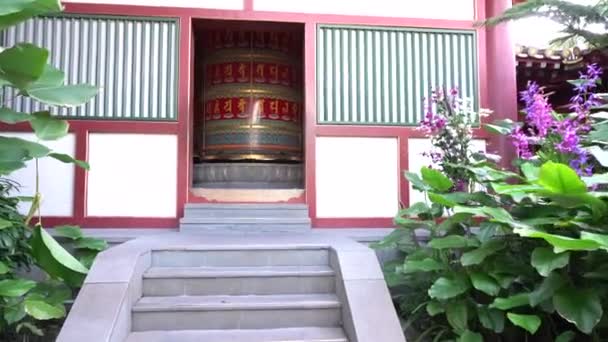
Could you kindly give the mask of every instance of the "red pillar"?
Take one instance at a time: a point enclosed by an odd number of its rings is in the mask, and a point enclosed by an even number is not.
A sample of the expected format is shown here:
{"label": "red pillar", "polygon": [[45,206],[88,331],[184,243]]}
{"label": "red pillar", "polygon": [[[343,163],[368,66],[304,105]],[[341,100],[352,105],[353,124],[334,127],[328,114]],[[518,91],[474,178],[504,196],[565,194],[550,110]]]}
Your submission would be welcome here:
{"label": "red pillar", "polygon": [[[508,23],[486,28],[486,78],[485,82],[487,99],[486,108],[493,110],[493,114],[488,121],[503,119],[517,120],[517,105],[516,64],[514,48],[514,43],[509,35]],[[501,166],[509,167],[515,156],[515,151],[510,141],[505,137],[492,135],[487,152],[496,153],[502,156]],[[487,18],[495,16],[512,6],[512,0],[485,0],[485,13]]]}

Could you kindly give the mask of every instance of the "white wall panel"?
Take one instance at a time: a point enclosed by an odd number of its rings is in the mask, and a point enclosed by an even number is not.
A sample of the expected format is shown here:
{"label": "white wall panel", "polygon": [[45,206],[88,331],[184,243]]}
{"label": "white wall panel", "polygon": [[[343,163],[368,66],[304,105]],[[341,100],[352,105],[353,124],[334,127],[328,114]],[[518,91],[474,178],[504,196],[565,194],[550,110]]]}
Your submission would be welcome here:
{"label": "white wall panel", "polygon": [[363,217],[392,217],[396,215],[398,208],[399,187],[398,182],[398,144],[396,138],[319,137],[316,141],[316,189],[317,217],[335,218],[344,217],[352,218]]}
{"label": "white wall panel", "polygon": [[[92,3],[107,4],[128,5],[155,6],[162,7],[187,7],[198,8],[221,9],[231,9],[238,10],[243,9],[243,0],[165,0],[63,0],[63,3],[75,2],[82,3]],[[125,13],[125,15],[130,15],[130,13]]]}
{"label": "white wall panel", "polygon": [[264,11],[298,12],[309,13],[355,15],[376,16],[397,17],[418,18],[464,20],[474,20],[474,0],[353,0],[307,0],[303,1],[283,0],[254,0],[254,9]]}
{"label": "white wall panel", "polygon": [[[43,197],[41,208],[41,214],[44,216],[72,216],[74,203],[74,183],[75,169],[73,165],[64,163],[52,158],[44,158],[39,160],[39,189]],[[21,184],[20,193],[14,195],[27,196],[33,196],[35,188],[35,161],[29,161],[25,169],[19,170],[7,177]],[[75,149],[75,135],[69,134],[62,139],[55,141],[47,141],[41,142],[55,152],[68,154],[74,157]],[[33,133],[22,133],[2,132],[2,136],[16,137],[32,141],[38,141]],[[19,207],[19,211],[24,214],[29,211],[30,202],[22,202]]]}
{"label": "white wall panel", "polygon": [[[429,139],[409,139],[408,144],[408,159],[409,171],[419,174],[422,167],[432,165],[430,158],[421,154],[425,152],[431,151],[432,145]],[[423,193],[413,189],[410,183],[409,190],[409,201],[410,205],[417,202],[425,201]],[[486,152],[486,141],[481,139],[474,139],[472,142],[472,152]]]}
{"label": "white wall panel", "polygon": [[177,159],[177,136],[173,135],[143,134],[110,134],[97,133],[89,135],[89,160],[91,167],[88,177],[88,195],[87,216],[148,217],[176,217]]}

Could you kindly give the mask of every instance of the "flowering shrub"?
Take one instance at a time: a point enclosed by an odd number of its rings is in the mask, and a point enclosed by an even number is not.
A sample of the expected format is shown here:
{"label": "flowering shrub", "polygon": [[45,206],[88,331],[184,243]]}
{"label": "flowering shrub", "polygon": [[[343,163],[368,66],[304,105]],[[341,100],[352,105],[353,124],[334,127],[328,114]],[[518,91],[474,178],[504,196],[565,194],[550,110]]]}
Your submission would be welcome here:
{"label": "flowering shrub", "polygon": [[565,118],[554,112],[546,96],[537,84],[533,83],[529,84],[527,90],[521,93],[521,98],[525,105],[525,117],[523,125],[518,125],[511,131],[510,135],[520,158],[529,160],[537,158],[543,161],[552,161],[568,163],[580,175],[588,175],[592,173],[593,164],[588,151],[582,145],[582,138],[591,131],[591,108],[599,104],[599,99],[593,92],[597,87],[602,71],[595,65],[589,65],[586,73],[582,74],[575,87],[576,94],[571,100],[570,108],[574,112]]}
{"label": "flowering shrub", "polygon": [[[565,116],[555,114],[541,89],[533,84],[521,95],[527,109],[524,123],[489,125],[495,131],[500,129],[511,136],[523,161],[518,164],[518,173],[499,169],[488,160],[467,158],[467,164],[443,163],[454,169],[465,169],[472,186],[466,191],[456,191],[452,173],[424,167],[419,175],[406,171],[406,177],[416,190],[425,192],[427,201],[414,204],[398,213],[395,222],[399,227],[374,247],[381,248],[397,248],[406,256],[385,265],[385,277],[404,320],[409,339],[441,341],[599,341],[608,338],[603,309],[608,301],[608,193],[590,190],[608,184],[608,173],[598,174],[589,143],[608,144],[606,122],[596,126],[591,110],[597,99],[593,92],[600,71],[593,65],[576,85],[577,94],[572,101],[573,114]],[[430,132],[441,132],[448,124],[429,114],[423,128],[441,127]],[[479,184],[487,191],[471,192]]]}
{"label": "flowering shrub", "polygon": [[478,116],[474,111],[470,102],[458,97],[458,90],[454,88],[447,92],[441,89],[433,91],[423,120],[420,125],[420,129],[430,138],[433,148],[429,151],[422,154],[430,158],[433,164],[441,169],[454,183],[454,190],[463,191],[469,188],[471,174],[464,168],[453,165],[468,165],[472,157],[471,147],[472,135],[472,126]]}

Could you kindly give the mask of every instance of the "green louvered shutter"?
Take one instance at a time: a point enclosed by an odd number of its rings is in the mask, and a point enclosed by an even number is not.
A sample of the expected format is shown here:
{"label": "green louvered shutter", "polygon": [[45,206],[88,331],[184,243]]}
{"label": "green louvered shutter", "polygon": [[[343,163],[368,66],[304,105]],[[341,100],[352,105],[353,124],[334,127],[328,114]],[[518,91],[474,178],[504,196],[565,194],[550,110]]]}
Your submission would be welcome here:
{"label": "green louvered shutter", "polygon": [[317,82],[318,124],[383,125],[417,125],[423,117],[425,107],[424,98],[428,98],[432,87],[458,87],[462,96],[470,101],[475,109],[478,105],[478,73],[475,31],[369,27],[323,25],[318,28],[317,51]]}
{"label": "green louvered shutter", "polygon": [[[75,108],[51,109],[53,114],[72,119],[172,121],[177,119],[177,74],[178,52],[178,19],[117,16],[97,16],[62,14],[57,16],[45,16],[30,20],[0,32],[0,45],[11,46],[20,42],[30,42],[50,50],[50,63],[66,73],[67,84],[88,83],[101,87],[100,93],[95,98],[85,105]],[[15,110],[29,112],[48,109],[39,103],[26,98],[18,97],[10,104]],[[0,90],[4,98],[13,98],[13,90],[6,88]]]}

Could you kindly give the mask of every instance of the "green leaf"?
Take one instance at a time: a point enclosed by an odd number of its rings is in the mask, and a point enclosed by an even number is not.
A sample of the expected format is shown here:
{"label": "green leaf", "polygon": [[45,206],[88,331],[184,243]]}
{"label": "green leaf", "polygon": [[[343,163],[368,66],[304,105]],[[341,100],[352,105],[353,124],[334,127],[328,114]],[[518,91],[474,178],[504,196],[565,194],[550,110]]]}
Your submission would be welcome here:
{"label": "green leaf", "polygon": [[526,330],[532,334],[535,334],[541,324],[541,320],[538,316],[534,315],[522,315],[508,312],[507,315],[508,319],[515,325],[520,327]]}
{"label": "green leaf", "polygon": [[477,236],[478,240],[483,244],[484,244],[493,239],[498,231],[502,228],[502,224],[486,221],[485,221],[480,224],[479,229]]}
{"label": "green leaf", "polygon": [[586,334],[590,334],[601,318],[603,313],[601,301],[599,297],[595,291],[587,289],[582,289],[570,287],[565,287],[558,291],[553,298],[553,303],[558,313],[566,320],[576,325],[579,330]]}
{"label": "green leaf", "polygon": [[447,269],[446,265],[431,258],[426,258],[422,260],[406,260],[403,266],[402,272],[407,274],[408,273],[425,272],[438,271]]}
{"label": "green leaf", "polygon": [[4,314],[3,316],[6,321],[9,325],[11,325],[22,320],[26,315],[26,314],[23,301],[19,301],[19,302],[13,305],[8,306],[4,308]]}
{"label": "green leaf", "polygon": [[34,2],[34,0],[3,0],[2,6],[0,6],[0,16],[2,16],[14,13],[19,12],[26,8]]}
{"label": "green leaf", "polygon": [[429,199],[431,202],[439,204],[448,207],[452,207],[459,204],[455,202],[440,194],[434,193],[430,192],[432,193],[428,193]]}
{"label": "green leaf", "polygon": [[74,247],[78,249],[87,249],[99,251],[105,250],[108,246],[106,241],[101,239],[93,238],[89,237],[85,237],[80,239],[79,239],[74,243]]}
{"label": "green leaf", "polygon": [[6,265],[6,263],[0,261],[0,275],[2,275],[6,274],[10,272],[10,268]]}
{"label": "green leaf", "polygon": [[0,155],[2,155],[8,151],[15,149],[21,149],[26,150],[29,158],[41,158],[46,156],[50,153],[50,149],[45,146],[38,143],[33,142],[19,138],[14,137],[10,137],[0,136]]}
{"label": "green leaf", "polygon": [[484,306],[478,306],[477,311],[478,317],[480,322],[484,328],[491,330],[497,333],[502,333],[504,329],[504,312],[500,310],[494,309],[490,309]]}
{"label": "green leaf", "polygon": [[64,163],[72,163],[86,170],[90,170],[90,166],[87,162],[75,159],[72,157],[66,154],[56,153],[50,153],[49,156]]}
{"label": "green leaf", "polygon": [[445,237],[432,239],[428,244],[429,247],[436,249],[450,249],[457,248],[474,247],[479,246],[479,242],[477,240],[458,235],[450,235]]}
{"label": "green leaf", "polygon": [[498,251],[506,248],[501,240],[491,240],[481,245],[478,249],[466,252],[461,256],[460,260],[463,266],[468,266],[480,264],[482,262],[489,256],[492,255]]}
{"label": "green leaf", "polygon": [[0,78],[9,82],[16,87],[21,90],[25,89],[28,85],[39,78],[43,72],[47,62],[49,53],[47,50],[28,43],[19,43],[12,47],[4,50],[0,54]]}
{"label": "green leaf", "polygon": [[510,134],[514,128],[516,124],[512,120],[508,119],[503,119],[505,120],[498,120],[493,122],[495,123],[491,124],[485,124],[483,125],[486,130],[490,132],[495,134],[506,135]]}
{"label": "green leaf", "polygon": [[435,316],[438,314],[445,312],[445,310],[443,306],[439,302],[435,301],[431,301],[427,303],[426,308],[427,313],[431,316]]}
{"label": "green leaf", "polygon": [[545,277],[549,275],[553,270],[561,268],[569,264],[569,259],[570,255],[568,252],[562,253],[554,253],[550,248],[540,247],[536,247],[532,253],[531,258],[531,265],[537,270],[539,274]]}
{"label": "green leaf", "polygon": [[1,108],[0,109],[0,122],[6,123],[9,124],[14,124],[28,121],[32,118],[29,114],[25,113],[17,112],[5,107]]}
{"label": "green leaf", "polygon": [[17,12],[8,13],[4,15],[0,15],[0,30],[2,30],[33,17],[37,15],[45,14],[49,13],[53,13],[61,11],[61,4],[59,0],[36,0],[32,1],[26,0],[27,6],[21,10]]}
{"label": "green leaf", "polygon": [[600,245],[600,247],[606,250],[608,250],[608,235],[592,233],[584,231],[582,231],[581,234],[581,238],[582,240],[591,241],[595,242]]}
{"label": "green leaf", "polygon": [[67,225],[63,226],[59,226],[54,228],[55,232],[55,235],[71,239],[72,240],[77,240],[83,237],[83,235],[82,231],[79,226]]}
{"label": "green leaf", "polygon": [[426,191],[430,190],[430,187],[422,180],[418,174],[409,171],[405,171],[404,174],[405,177],[410,183],[414,189],[425,192]]}
{"label": "green leaf", "polygon": [[573,340],[576,336],[576,333],[572,331],[567,331],[563,333],[556,337],[555,342],[569,342]]}
{"label": "green leaf", "polygon": [[537,181],[540,175],[540,168],[532,163],[526,162],[521,165],[520,168],[524,176],[527,180],[527,181],[532,182]]}
{"label": "green leaf", "polygon": [[471,281],[474,288],[491,296],[495,296],[500,292],[500,287],[494,279],[488,275],[484,273],[480,272],[473,272],[469,275],[471,280]]}
{"label": "green leaf", "polygon": [[47,111],[43,112],[39,112],[33,113],[30,122],[30,124],[36,135],[39,139],[44,140],[56,140],[61,138],[67,135],[69,127],[68,122],[63,120],[58,119],[50,115],[51,114]]}
{"label": "green leaf", "polygon": [[24,301],[25,307],[25,312],[37,320],[42,320],[57,319],[65,317],[66,313],[65,308],[62,304],[58,305],[53,305],[48,303],[41,299],[29,299],[29,298]]}
{"label": "green leaf", "polygon": [[463,277],[457,276],[449,278],[445,277],[441,277],[436,280],[433,284],[428,291],[429,297],[443,300],[455,297],[467,291],[470,287],[469,283]]}
{"label": "green leaf", "polygon": [[22,279],[8,279],[0,281],[0,296],[5,297],[19,297],[24,295],[30,290],[36,286],[36,284],[34,281]]}
{"label": "green leaf", "polygon": [[0,218],[0,230],[5,229],[11,227],[12,227],[13,223],[10,221],[6,220],[2,218]]}
{"label": "green leaf", "polygon": [[400,210],[398,215],[401,216],[419,217],[421,213],[422,214],[429,214],[431,211],[431,209],[426,203],[422,202],[418,202],[405,209]]}
{"label": "green leaf", "polygon": [[88,271],[81,263],[64,249],[53,237],[40,227],[35,226],[31,240],[32,254],[38,265],[50,275],[53,277],[63,279],[67,284],[77,287],[81,285]]}
{"label": "green leaf", "polygon": [[529,305],[529,293],[520,293],[518,294],[504,298],[495,298],[493,302],[489,307],[498,309],[503,310],[508,310],[517,307]]}
{"label": "green leaf", "polygon": [[458,340],[458,342],[484,342],[483,338],[481,334],[477,332],[473,332],[469,330],[465,330],[461,335]]}
{"label": "green leaf", "polygon": [[38,79],[30,85],[30,88],[36,88],[52,86],[59,86],[64,84],[65,80],[65,74],[60,70],[49,64],[47,64],[42,74],[39,79]]}
{"label": "green leaf", "polygon": [[44,334],[43,330],[38,327],[32,323],[28,322],[22,322],[17,325],[15,329],[17,333],[21,333],[21,332],[24,328],[28,330],[31,334],[42,337]]}
{"label": "green leaf", "polygon": [[608,184],[608,173],[605,173],[601,174],[595,174],[591,176],[587,177],[582,177],[582,179],[588,187],[601,184]]}
{"label": "green leaf", "polygon": [[446,231],[452,229],[454,226],[467,221],[470,220],[473,215],[465,213],[456,213],[446,219],[437,226],[437,230],[440,231]]}
{"label": "green leaf", "polygon": [[461,300],[448,304],[446,308],[446,317],[450,325],[456,333],[461,334],[468,328],[468,313],[467,306],[466,302]]}
{"label": "green leaf", "polygon": [[539,176],[538,183],[545,189],[551,192],[559,194],[566,194],[570,195],[575,194],[583,194],[587,192],[587,188],[584,182],[579,177],[573,169],[566,165],[549,161],[541,166]]}
{"label": "green leaf", "polygon": [[46,86],[41,86],[33,88],[29,88],[27,92],[29,96],[36,100],[50,105],[70,107],[81,105],[87,102],[97,94],[99,88],[89,85],[63,85],[55,86],[50,85]]}
{"label": "green leaf", "polygon": [[555,253],[560,253],[571,250],[575,251],[592,250],[597,250],[601,245],[594,241],[582,239],[576,239],[558,235],[550,234],[545,232],[527,229],[514,229],[514,233],[524,237],[536,238],[543,239],[553,246]]}
{"label": "green leaf", "polygon": [[453,182],[441,172],[437,170],[426,167],[423,167],[421,170],[422,179],[435,190],[441,192],[446,192],[453,187]]}
{"label": "green leaf", "polygon": [[555,272],[551,272],[547,277],[543,279],[542,283],[529,295],[529,301],[530,305],[534,307],[539,304],[553,297],[554,293],[566,284],[566,280],[562,276]]}

